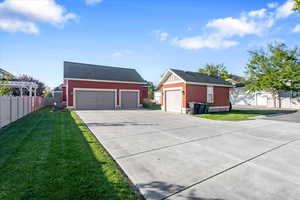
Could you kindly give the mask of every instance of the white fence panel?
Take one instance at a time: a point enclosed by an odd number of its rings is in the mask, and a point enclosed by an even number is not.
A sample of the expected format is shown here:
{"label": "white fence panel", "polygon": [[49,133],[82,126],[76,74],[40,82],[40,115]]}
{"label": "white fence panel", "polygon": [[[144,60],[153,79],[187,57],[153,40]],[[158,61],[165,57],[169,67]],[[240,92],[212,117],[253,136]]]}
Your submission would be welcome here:
{"label": "white fence panel", "polygon": [[0,128],[9,124],[10,123],[15,121],[30,113],[35,111],[43,107],[49,105],[53,105],[50,103],[54,101],[49,98],[48,98],[46,102],[43,97],[16,97],[4,96],[0,96]]}
{"label": "white fence panel", "polygon": [[10,97],[10,102],[11,100],[10,106],[10,110],[11,114],[10,115],[10,119],[11,121],[9,122],[13,122],[17,120],[18,118],[18,99],[15,97]]}
{"label": "white fence panel", "polygon": [[28,97],[23,97],[24,99],[24,116],[26,116],[29,112],[29,101]]}
{"label": "white fence panel", "polygon": [[15,97],[18,98],[18,109],[19,107],[18,112],[18,119],[22,118],[24,115],[24,98],[19,97]]}
{"label": "white fence panel", "polygon": [[10,97],[4,96],[5,97],[1,97],[0,106],[0,127],[2,127],[10,123]]}

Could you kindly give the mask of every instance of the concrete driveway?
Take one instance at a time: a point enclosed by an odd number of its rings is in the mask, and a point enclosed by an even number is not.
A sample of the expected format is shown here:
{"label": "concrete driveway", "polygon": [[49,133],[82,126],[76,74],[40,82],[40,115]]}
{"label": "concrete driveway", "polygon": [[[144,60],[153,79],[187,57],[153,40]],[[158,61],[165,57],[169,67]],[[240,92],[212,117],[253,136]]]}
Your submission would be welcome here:
{"label": "concrete driveway", "polygon": [[285,121],[299,123],[300,123],[300,111],[297,112],[284,114],[283,114],[267,117],[265,118],[268,119],[272,120]]}
{"label": "concrete driveway", "polygon": [[240,122],[228,122],[207,120],[179,114],[166,113],[159,111],[137,110],[139,111],[77,111],[78,114],[98,139],[114,158],[130,179],[139,189],[146,199],[186,199],[209,200],[255,200],[277,200],[299,199],[300,195],[300,124],[287,122],[260,119]]}

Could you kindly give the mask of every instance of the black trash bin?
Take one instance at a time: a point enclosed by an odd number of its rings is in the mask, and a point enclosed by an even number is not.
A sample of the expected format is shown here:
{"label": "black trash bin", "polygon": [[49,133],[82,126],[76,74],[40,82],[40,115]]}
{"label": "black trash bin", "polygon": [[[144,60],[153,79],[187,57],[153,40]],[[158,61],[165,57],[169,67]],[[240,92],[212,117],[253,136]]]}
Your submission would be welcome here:
{"label": "black trash bin", "polygon": [[205,104],[201,103],[200,105],[199,103],[199,114],[204,114],[205,112]]}
{"label": "black trash bin", "polygon": [[197,109],[196,102],[189,102],[190,112],[191,115],[196,114],[197,114],[197,110],[195,109]]}

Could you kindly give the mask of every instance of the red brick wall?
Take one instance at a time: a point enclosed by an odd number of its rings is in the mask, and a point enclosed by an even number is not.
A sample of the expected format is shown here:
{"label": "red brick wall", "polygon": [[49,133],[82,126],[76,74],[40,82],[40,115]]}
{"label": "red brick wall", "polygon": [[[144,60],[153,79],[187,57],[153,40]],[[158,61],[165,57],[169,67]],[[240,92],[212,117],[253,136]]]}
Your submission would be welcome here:
{"label": "red brick wall", "polygon": [[90,81],[72,80],[68,80],[66,84],[68,89],[67,93],[68,97],[68,106],[73,106],[73,88],[83,88],[102,89],[117,89],[117,103],[119,106],[119,90],[121,89],[125,89],[140,90],[140,102],[142,105],[144,99],[148,97],[148,88],[141,84],[121,83],[102,82]]}
{"label": "red brick wall", "polygon": [[[206,103],[207,101],[207,86],[199,85],[194,85],[188,84],[187,87],[187,102],[189,102],[193,101]],[[212,106],[229,106],[230,102],[229,93],[229,87],[213,86],[214,90],[214,104],[213,102]]]}
{"label": "red brick wall", "polygon": [[[187,87],[186,94],[187,92],[187,105],[190,102],[194,101],[197,102],[206,103],[207,99],[207,87],[202,85],[193,85],[189,84],[185,87]],[[185,106],[189,107],[188,105]]]}
{"label": "red brick wall", "polygon": [[66,87],[62,87],[62,101],[65,102],[66,100]]}
{"label": "red brick wall", "polygon": [[228,106],[230,105],[229,88],[227,87],[214,86],[214,104],[213,102],[212,106]]}

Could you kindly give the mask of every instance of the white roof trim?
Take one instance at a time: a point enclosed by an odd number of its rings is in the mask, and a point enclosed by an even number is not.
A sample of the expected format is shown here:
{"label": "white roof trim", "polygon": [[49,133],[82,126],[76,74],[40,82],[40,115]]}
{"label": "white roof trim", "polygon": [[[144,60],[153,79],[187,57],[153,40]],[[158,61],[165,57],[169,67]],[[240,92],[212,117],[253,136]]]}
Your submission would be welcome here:
{"label": "white roof trim", "polygon": [[89,81],[98,82],[102,82],[117,83],[122,83],[137,84],[141,84],[143,85],[148,83],[144,82],[134,82],[120,81],[104,80],[88,79],[71,78],[70,78],[64,78],[64,80],[70,80],[85,81]]}
{"label": "white roof trim", "polygon": [[158,88],[162,85],[165,80],[166,82],[166,78],[167,78],[169,74],[173,74],[174,75],[182,81],[177,81],[177,83],[181,82],[185,82],[186,81],[179,76],[173,71],[170,69],[168,69],[163,75],[160,80],[158,84]]}
{"label": "white roof trim", "polygon": [[192,82],[186,82],[186,84],[199,85],[214,86],[227,87],[231,87],[229,88],[235,87],[233,85],[229,85],[217,84],[206,83]]}

